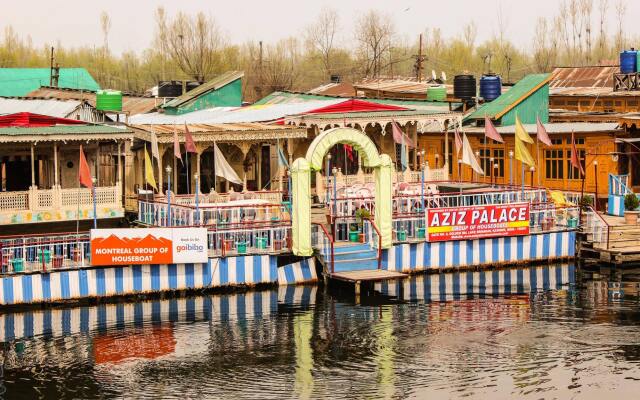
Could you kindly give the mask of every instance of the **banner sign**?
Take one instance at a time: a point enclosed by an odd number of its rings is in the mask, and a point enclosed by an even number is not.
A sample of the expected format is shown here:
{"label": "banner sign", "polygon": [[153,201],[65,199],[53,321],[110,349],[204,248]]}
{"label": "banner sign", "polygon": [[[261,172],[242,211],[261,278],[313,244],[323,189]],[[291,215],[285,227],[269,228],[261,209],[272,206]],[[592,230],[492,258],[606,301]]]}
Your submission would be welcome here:
{"label": "banner sign", "polygon": [[502,204],[460,207],[427,209],[427,232],[426,239],[433,242],[438,241],[473,239],[506,236],[525,235],[529,233],[529,203],[513,203],[511,204]]}
{"label": "banner sign", "polygon": [[152,228],[126,229],[91,229],[91,265],[98,266],[147,264],[198,263],[208,263],[207,228]]}

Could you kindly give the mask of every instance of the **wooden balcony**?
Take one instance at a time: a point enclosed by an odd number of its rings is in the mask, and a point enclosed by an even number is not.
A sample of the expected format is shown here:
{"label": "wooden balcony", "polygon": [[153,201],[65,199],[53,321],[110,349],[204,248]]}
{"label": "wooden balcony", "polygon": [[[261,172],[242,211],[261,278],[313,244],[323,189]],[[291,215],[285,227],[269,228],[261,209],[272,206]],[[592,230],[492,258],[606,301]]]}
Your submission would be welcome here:
{"label": "wooden balcony", "polygon": [[[84,188],[62,188],[56,185],[50,189],[42,189],[32,186],[28,191],[0,192],[0,225],[74,221],[78,219],[93,219],[93,203],[91,190]],[[96,187],[97,218],[121,218],[124,214],[120,183],[114,186],[102,187]]]}

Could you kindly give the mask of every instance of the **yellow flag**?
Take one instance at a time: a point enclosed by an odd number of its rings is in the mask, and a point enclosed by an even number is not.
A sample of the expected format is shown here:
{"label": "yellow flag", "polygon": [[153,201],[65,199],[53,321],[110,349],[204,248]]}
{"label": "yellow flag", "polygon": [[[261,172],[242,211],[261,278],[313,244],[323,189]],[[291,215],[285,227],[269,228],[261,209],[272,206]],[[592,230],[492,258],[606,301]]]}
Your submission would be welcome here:
{"label": "yellow flag", "polygon": [[525,143],[534,144],[533,140],[527,132],[520,121],[518,116],[516,114],[515,135],[515,158],[526,164],[530,166],[535,166],[535,162],[533,158],[527,148]]}
{"label": "yellow flag", "polygon": [[145,145],[144,153],[145,157],[145,179],[148,184],[155,189],[158,190],[157,187],[154,176],[153,170],[153,166]]}
{"label": "yellow flag", "polygon": [[521,140],[523,142],[524,142],[532,144],[535,142],[533,140],[525,129],[520,120],[518,116],[516,114],[515,131],[515,136]]}

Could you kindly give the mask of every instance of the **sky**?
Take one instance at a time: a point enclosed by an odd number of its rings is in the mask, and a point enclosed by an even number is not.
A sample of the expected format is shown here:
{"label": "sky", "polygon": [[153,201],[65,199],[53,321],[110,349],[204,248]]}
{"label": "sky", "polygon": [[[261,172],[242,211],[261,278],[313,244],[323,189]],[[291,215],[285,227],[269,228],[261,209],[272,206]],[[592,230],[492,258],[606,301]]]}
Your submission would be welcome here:
{"label": "sky", "polygon": [[[111,0],[107,1],[55,0],[20,0],[3,3],[0,30],[10,25],[21,35],[30,35],[35,45],[60,42],[65,46],[101,45],[103,41],[99,18],[102,11],[107,11],[112,20],[109,42],[111,50],[117,53],[128,50],[139,51],[149,47],[154,33],[154,11],[159,6],[164,6],[170,16],[181,10],[188,13],[204,12],[214,17],[230,43],[242,43],[248,40],[262,40],[269,43],[292,35],[301,36],[306,26],[310,25],[324,5],[339,11],[345,41],[351,41],[354,22],[367,10],[374,9],[390,15],[400,38],[417,41],[418,34],[426,29],[440,28],[446,37],[460,34],[462,25],[475,20],[478,30],[478,42],[490,38],[497,30],[497,16],[500,9],[506,23],[506,35],[520,48],[531,46],[536,20],[539,16],[550,17],[556,14],[559,0],[438,0],[415,1],[405,0],[264,0],[260,1],[244,0],[233,1],[207,0]],[[640,30],[640,25],[632,23],[632,16],[640,16],[640,0],[627,0],[626,32],[636,36]],[[615,3],[620,0],[608,0],[610,10],[609,23],[613,28]],[[594,23],[597,16],[598,0],[594,0]]]}

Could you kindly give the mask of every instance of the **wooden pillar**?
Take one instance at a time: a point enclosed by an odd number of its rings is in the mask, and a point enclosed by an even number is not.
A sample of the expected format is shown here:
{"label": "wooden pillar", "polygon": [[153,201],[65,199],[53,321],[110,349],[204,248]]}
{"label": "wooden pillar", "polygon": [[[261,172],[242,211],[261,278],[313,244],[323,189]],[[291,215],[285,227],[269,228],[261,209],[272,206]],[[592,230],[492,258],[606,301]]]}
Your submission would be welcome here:
{"label": "wooden pillar", "polygon": [[31,163],[31,186],[34,187],[35,187],[35,166],[34,145],[35,144],[31,143],[30,151]]}
{"label": "wooden pillar", "polygon": [[59,184],[59,176],[58,157],[58,148],[57,143],[54,143],[54,186],[58,186]]}
{"label": "wooden pillar", "polygon": [[163,166],[164,146],[161,144],[158,145],[159,149],[159,159],[157,163],[158,175],[158,183],[159,193],[163,193],[163,181],[164,177]]}
{"label": "wooden pillar", "polygon": [[172,181],[173,179],[172,186],[173,193],[177,194],[178,193],[177,188],[178,187],[177,182],[178,173],[177,170],[177,158],[175,157],[173,157],[173,174]]}
{"label": "wooden pillar", "polygon": [[96,180],[96,186],[100,186],[101,185],[100,178],[100,157],[101,159],[100,146],[98,141],[96,151],[96,155],[95,164],[96,162],[95,169],[95,174],[94,176]]}
{"label": "wooden pillar", "polygon": [[122,172],[121,168],[122,164],[121,159],[121,144],[120,142],[116,142],[117,148],[117,161],[116,168],[117,176],[116,183],[121,183],[122,179]]}

